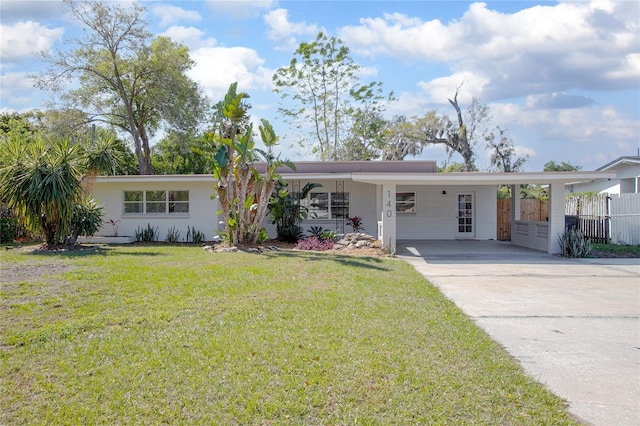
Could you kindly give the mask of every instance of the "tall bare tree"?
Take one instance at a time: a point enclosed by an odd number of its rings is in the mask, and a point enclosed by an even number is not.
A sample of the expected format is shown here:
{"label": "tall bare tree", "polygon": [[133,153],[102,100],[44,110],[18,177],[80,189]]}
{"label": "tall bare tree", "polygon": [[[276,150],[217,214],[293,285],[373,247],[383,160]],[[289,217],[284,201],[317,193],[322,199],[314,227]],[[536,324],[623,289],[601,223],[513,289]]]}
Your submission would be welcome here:
{"label": "tall bare tree", "polygon": [[474,97],[466,112],[462,112],[458,102],[459,86],[453,98],[448,100],[456,112],[456,121],[452,120],[448,115],[440,114],[435,110],[429,111],[422,117],[416,118],[411,122],[403,118],[397,118],[392,121],[388,131],[388,140],[383,159],[401,159],[408,155],[419,155],[427,145],[436,144],[444,145],[450,159],[454,153],[460,154],[464,161],[466,171],[472,171],[477,170],[475,163],[475,149],[484,136],[487,124],[491,117],[490,110],[486,104],[481,104],[479,100]]}

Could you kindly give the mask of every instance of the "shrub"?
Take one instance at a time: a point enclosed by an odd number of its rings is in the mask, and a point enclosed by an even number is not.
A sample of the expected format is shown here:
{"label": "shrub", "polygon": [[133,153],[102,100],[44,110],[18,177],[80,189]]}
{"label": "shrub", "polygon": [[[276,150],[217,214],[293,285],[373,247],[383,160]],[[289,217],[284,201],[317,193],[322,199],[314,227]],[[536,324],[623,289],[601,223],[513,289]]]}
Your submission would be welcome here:
{"label": "shrub", "polygon": [[329,240],[324,240],[314,236],[298,242],[296,246],[297,249],[304,250],[322,251],[329,250],[333,248],[333,241]]}
{"label": "shrub", "polygon": [[325,230],[320,234],[319,238],[326,241],[331,241],[333,242],[335,240],[337,233],[336,231],[329,230]]}
{"label": "shrub", "polygon": [[17,222],[14,218],[10,217],[2,217],[0,220],[0,242],[3,243],[12,242],[15,238]]}
{"label": "shrub", "polygon": [[561,255],[564,257],[578,258],[587,257],[591,251],[592,247],[590,239],[585,237],[581,230],[573,229],[567,229],[558,239],[561,250]]}
{"label": "shrub", "polygon": [[308,214],[308,207],[301,205],[300,200],[305,199],[311,190],[322,185],[318,183],[308,183],[304,186],[299,194],[291,194],[288,189],[286,184],[277,181],[268,206],[270,214],[273,219],[272,223],[276,224],[277,234],[277,239],[286,242],[297,242],[303,237],[303,230],[300,225],[301,221],[307,218]]}
{"label": "shrub", "polygon": [[314,236],[320,238],[324,230],[321,226],[312,226],[306,231],[311,235],[309,236]]}
{"label": "shrub", "polygon": [[193,242],[193,244],[199,244],[203,243],[205,239],[205,235],[204,233],[200,231],[195,229],[195,227],[188,227],[187,233],[186,236],[186,241],[189,242]]}
{"label": "shrub", "polygon": [[174,227],[176,226],[173,226],[169,228],[166,236],[165,241],[171,243],[176,243],[180,241],[180,236],[181,232]]}
{"label": "shrub", "polygon": [[135,237],[137,242],[152,242],[157,241],[158,235],[158,227],[152,227],[149,223],[146,229],[140,227],[140,226],[136,229],[135,233]]}
{"label": "shrub", "polygon": [[74,205],[71,218],[71,222],[69,226],[69,235],[65,242],[69,245],[73,245],[76,243],[78,236],[91,236],[97,233],[100,229],[103,223],[103,207],[98,205],[93,199],[84,199]]}

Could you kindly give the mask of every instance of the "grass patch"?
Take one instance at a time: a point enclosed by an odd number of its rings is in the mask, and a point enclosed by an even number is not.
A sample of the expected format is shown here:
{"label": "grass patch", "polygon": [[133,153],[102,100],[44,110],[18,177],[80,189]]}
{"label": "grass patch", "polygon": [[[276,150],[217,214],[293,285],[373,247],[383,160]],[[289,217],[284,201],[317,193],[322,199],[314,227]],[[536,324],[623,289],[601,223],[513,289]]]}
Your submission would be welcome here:
{"label": "grass patch", "polygon": [[640,245],[620,245],[612,244],[592,243],[593,250],[592,248],[593,253],[599,255],[597,256],[607,255],[623,257],[640,257]]}
{"label": "grass patch", "polygon": [[567,413],[563,401],[526,376],[506,352],[407,264],[395,259],[349,257],[330,254],[279,252],[263,254],[233,253],[210,254],[198,248],[133,245],[67,255],[33,255],[11,252],[3,254],[2,267],[61,263],[70,268],[47,275],[39,274],[30,280],[6,282],[2,284],[0,374],[3,379],[0,400],[0,423],[107,424],[417,424],[575,424]]}

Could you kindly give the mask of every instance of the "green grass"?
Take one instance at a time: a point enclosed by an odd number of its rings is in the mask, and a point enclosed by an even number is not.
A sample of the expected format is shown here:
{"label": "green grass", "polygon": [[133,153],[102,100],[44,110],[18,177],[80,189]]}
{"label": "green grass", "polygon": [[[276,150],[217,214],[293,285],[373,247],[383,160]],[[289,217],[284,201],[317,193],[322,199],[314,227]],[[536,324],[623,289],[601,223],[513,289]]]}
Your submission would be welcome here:
{"label": "green grass", "polygon": [[592,243],[593,250],[603,254],[607,254],[614,255],[630,257],[640,257],[640,245],[622,245],[610,244]]}
{"label": "green grass", "polygon": [[345,424],[576,424],[566,412],[564,402],[527,376],[505,351],[409,266],[398,259],[363,258],[314,253],[274,252],[262,254],[230,253],[211,254],[198,248],[136,245],[106,248],[89,253],[59,255],[2,252],[3,277],[9,277],[8,271],[21,270],[26,278],[3,283],[0,316],[0,424]]}

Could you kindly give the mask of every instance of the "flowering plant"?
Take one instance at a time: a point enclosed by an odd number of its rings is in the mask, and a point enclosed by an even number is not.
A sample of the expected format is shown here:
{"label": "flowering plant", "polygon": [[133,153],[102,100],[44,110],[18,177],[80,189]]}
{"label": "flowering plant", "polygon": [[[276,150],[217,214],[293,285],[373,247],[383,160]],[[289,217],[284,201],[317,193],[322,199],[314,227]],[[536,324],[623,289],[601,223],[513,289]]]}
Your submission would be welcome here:
{"label": "flowering plant", "polygon": [[363,221],[361,217],[359,216],[355,216],[347,219],[347,224],[352,227],[354,233],[355,232],[359,232],[364,231]]}
{"label": "flowering plant", "polygon": [[114,236],[118,236],[118,223],[121,221],[119,220],[114,221],[113,219],[109,219],[109,223],[111,224],[113,228]]}

